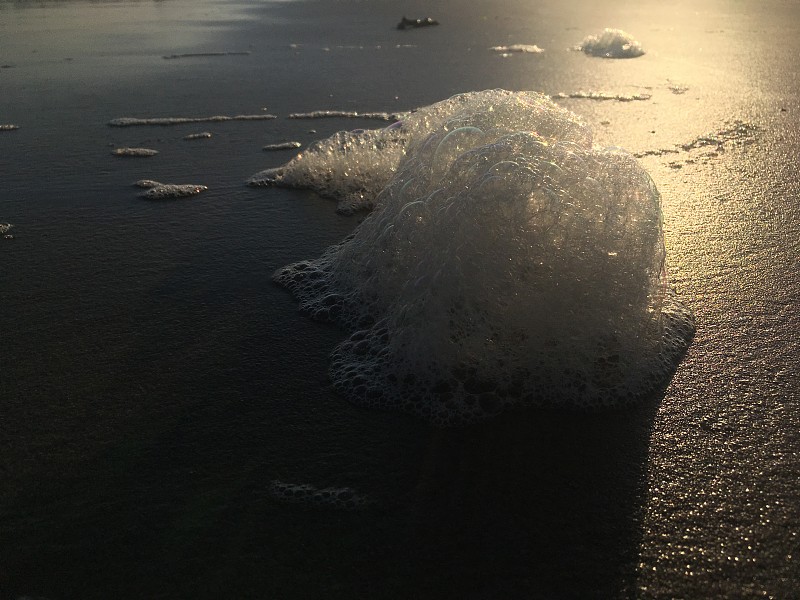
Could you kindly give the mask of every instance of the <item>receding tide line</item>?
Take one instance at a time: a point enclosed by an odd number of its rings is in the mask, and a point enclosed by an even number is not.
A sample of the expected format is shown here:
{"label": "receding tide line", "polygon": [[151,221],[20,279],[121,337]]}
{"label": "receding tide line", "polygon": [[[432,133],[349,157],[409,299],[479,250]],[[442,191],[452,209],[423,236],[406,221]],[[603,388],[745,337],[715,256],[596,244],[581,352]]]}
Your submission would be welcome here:
{"label": "receding tide line", "polygon": [[124,117],[113,119],[107,123],[109,126],[118,127],[141,126],[155,125],[162,126],[177,125],[189,123],[210,122],[243,121],[267,120],[276,119],[277,115],[267,114],[258,114],[254,115],[240,115],[230,116],[220,115],[204,117],[174,117],[152,118],[140,118]]}

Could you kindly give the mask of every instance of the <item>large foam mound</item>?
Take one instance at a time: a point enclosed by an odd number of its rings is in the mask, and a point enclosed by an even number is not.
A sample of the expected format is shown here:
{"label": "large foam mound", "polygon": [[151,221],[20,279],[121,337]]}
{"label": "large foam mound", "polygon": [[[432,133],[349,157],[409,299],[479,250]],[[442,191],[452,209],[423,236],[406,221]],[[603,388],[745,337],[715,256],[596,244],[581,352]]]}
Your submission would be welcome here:
{"label": "large foam mound", "polygon": [[[376,197],[393,176],[410,143],[414,140],[420,140],[433,131],[449,123],[448,127],[457,127],[459,119],[463,119],[465,124],[483,113],[488,121],[504,122],[508,130],[553,126],[537,116],[543,109],[534,107],[536,95],[516,94],[504,90],[478,94],[463,94],[417,110],[385,129],[339,132],[327,139],[316,142],[283,166],[262,171],[252,176],[248,182],[252,186],[267,186],[274,185],[312,189],[324,196],[339,200],[339,211],[347,213],[357,210],[370,210]],[[572,135],[589,136],[589,132],[584,127],[572,125]]]}
{"label": "large foam mound", "polygon": [[[303,309],[318,318],[333,320],[354,333],[333,351],[331,373],[335,387],[358,404],[411,411],[441,426],[479,420],[516,404],[579,407],[614,406],[630,402],[655,389],[671,376],[693,333],[692,314],[679,304],[665,283],[660,197],[648,174],[624,150],[595,148],[588,126],[541,94],[494,91],[463,94],[419,111],[393,130],[358,134],[373,146],[343,149],[340,135],[319,144],[326,149],[315,161],[306,153],[304,170],[325,172],[331,189],[351,191],[340,179],[347,173],[375,173],[385,184],[374,198],[363,192],[376,207],[352,235],[317,259],[291,265],[277,271],[274,279],[294,292]],[[382,154],[376,142],[386,136],[397,141]]]}
{"label": "large foam mound", "polygon": [[606,58],[634,58],[645,54],[641,44],[629,34],[619,29],[614,29],[606,28],[599,35],[593,36],[587,36],[576,49],[580,50],[589,55]]}

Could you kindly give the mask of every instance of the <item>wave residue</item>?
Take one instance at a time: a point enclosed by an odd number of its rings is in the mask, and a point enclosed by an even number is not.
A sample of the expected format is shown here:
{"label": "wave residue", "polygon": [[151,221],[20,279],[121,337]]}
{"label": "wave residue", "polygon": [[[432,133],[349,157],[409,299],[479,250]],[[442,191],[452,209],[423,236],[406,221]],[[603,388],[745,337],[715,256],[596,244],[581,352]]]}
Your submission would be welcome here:
{"label": "wave residue", "polygon": [[580,50],[589,55],[604,58],[634,58],[646,54],[640,43],[629,34],[619,29],[613,29],[607,28],[598,35],[587,36],[575,49]]}
{"label": "wave residue", "polygon": [[120,148],[115,148],[112,152],[113,155],[123,157],[148,157],[156,155],[160,152],[156,150],[147,148],[131,147],[122,147]]}
{"label": "wave residue", "polygon": [[152,180],[139,180],[134,184],[138,187],[148,189],[142,196],[148,199],[155,200],[166,200],[190,197],[199,194],[208,189],[206,185],[192,184],[166,184]]}
{"label": "wave residue", "polygon": [[318,488],[309,484],[292,484],[274,480],[270,484],[267,490],[270,496],[275,500],[283,503],[303,505],[307,507],[320,508],[328,508],[349,511],[363,510],[373,504],[373,499],[360,493],[350,487],[338,487]]}
{"label": "wave residue", "polygon": [[328,194],[350,194],[356,188],[375,209],[349,237],[314,260],[300,262],[276,271],[275,280],[293,291],[303,309],[317,318],[334,321],[353,333],[332,354],[331,376],[335,387],[359,405],[411,411],[438,425],[462,424],[486,418],[514,405],[544,405],[580,408],[626,404],[652,391],[670,377],[693,335],[692,315],[666,286],[660,197],[648,174],[625,151],[593,147],[591,131],[579,118],[538,93],[495,90],[460,95],[417,111],[397,127],[350,136],[340,133],[290,162],[276,175],[301,184],[321,185],[314,174],[325,173]]}
{"label": "wave residue", "polygon": [[144,126],[151,126],[155,125],[162,126],[180,125],[189,123],[210,122],[243,121],[269,120],[276,119],[277,115],[265,114],[243,115],[237,115],[231,116],[223,115],[219,115],[203,117],[168,117],[146,118],[122,117],[113,119],[108,122],[108,126],[119,127]]}

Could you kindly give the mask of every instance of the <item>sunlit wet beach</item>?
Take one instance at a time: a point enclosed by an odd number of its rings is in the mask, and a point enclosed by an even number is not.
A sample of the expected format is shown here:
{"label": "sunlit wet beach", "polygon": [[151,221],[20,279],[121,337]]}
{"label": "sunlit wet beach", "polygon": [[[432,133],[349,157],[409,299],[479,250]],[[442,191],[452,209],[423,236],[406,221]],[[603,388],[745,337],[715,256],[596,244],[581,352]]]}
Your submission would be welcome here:
{"label": "sunlit wet beach", "polygon": [[[800,420],[798,413],[799,252],[798,95],[796,72],[800,9],[792,2],[637,3],[531,2],[391,2],[125,0],[102,2],[66,1],[0,2],[0,539],[0,598],[587,598],[793,598],[800,586]],[[523,406],[484,424],[441,430],[410,414],[364,408],[335,393],[328,378],[329,354],[349,333],[299,312],[294,298],[270,279],[277,268],[315,257],[353,232],[366,214],[339,215],[336,202],[308,190],[246,185],[254,174],[277,167],[336,131],[383,128],[405,113],[461,93],[488,89],[537,90],[587,122],[597,145],[625,147],[649,173],[660,192],[669,283],[696,316],[695,338],[670,382],[636,406],[588,413]],[[610,27],[631,36],[645,54],[609,59],[574,49]],[[402,19],[435,19],[439,24],[398,27]]]}

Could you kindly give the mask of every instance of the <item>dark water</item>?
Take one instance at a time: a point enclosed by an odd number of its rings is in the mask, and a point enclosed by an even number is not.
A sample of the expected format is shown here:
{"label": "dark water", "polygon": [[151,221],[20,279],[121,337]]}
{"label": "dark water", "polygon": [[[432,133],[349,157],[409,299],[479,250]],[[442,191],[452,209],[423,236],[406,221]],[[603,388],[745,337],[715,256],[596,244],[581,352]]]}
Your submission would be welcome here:
{"label": "dark water", "polygon": [[[13,238],[0,241],[0,597],[94,598],[123,597],[388,598],[793,597],[798,588],[800,439],[798,432],[798,195],[798,9],[794,3],[603,3],[452,2],[438,5],[349,2],[119,1],[115,2],[0,2],[0,84],[0,122],[20,125],[17,131],[0,131],[0,222],[11,222]],[[350,232],[359,218],[335,215],[335,204],[308,193],[243,186],[250,174],[288,159],[292,152],[264,154],[262,145],[290,140],[306,143],[339,130],[380,124],[348,120],[293,121],[285,114],[315,110],[395,111],[425,105],[462,91],[496,87],[570,93],[580,90],[651,94],[649,102],[562,100],[596,126],[599,141],[641,152],[677,148],[743,120],[755,128],[746,138],[642,158],[663,195],[671,279],[698,315],[698,334],[686,360],[665,393],[634,410],[589,416],[553,413],[512,414],[487,427],[438,433],[407,416],[359,410],[331,393],[326,375],[329,354],[342,332],[308,320],[269,278],[275,268],[318,253]],[[332,512],[276,503],[266,490],[273,479],[319,486],[353,486],[379,501],[365,512]],[[565,49],[607,25],[630,30],[648,54],[628,62],[592,59]],[[112,118],[257,114],[265,110],[282,118],[264,121],[116,129],[105,125]],[[141,178],[208,185],[209,190],[192,199],[161,203],[145,202],[131,184]],[[537,43],[545,54],[501,58],[486,48],[511,43]],[[439,18],[439,28],[396,31],[402,13]],[[153,158],[120,159],[109,152],[120,145],[159,149]],[[164,55],[204,52],[251,53],[164,60]],[[183,141],[183,135],[211,131],[208,140]]]}

